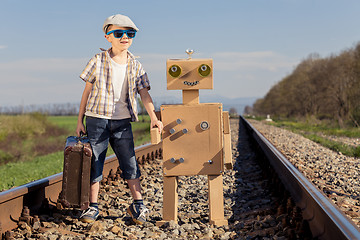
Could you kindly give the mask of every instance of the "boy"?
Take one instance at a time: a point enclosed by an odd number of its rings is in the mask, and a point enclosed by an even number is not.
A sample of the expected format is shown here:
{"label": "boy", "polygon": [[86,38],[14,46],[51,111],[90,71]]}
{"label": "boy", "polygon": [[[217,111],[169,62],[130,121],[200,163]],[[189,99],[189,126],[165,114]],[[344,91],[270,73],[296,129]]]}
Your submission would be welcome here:
{"label": "boy", "polygon": [[[82,213],[79,220],[89,223],[94,222],[99,215],[98,204],[98,195],[107,148],[109,142],[117,157],[122,171],[122,176],[127,182],[134,201],[127,210],[135,223],[140,224],[145,223],[148,210],[143,203],[139,178],[140,172],[135,156],[133,138],[130,121],[138,121],[135,94],[139,93],[142,101],[151,119],[151,127],[158,127],[160,133],[164,125],[156,118],[153,102],[148,92],[150,85],[147,75],[141,65],[128,50],[138,29],[128,16],[117,14],[106,19],[103,26],[105,37],[112,47],[105,51],[94,56],[89,62],[80,76],[86,83],[81,100],[76,131],[78,136],[83,132],[87,132],[93,152],[91,171],[90,204],[89,208]],[[86,116],[86,131],[83,122],[84,116]]]}

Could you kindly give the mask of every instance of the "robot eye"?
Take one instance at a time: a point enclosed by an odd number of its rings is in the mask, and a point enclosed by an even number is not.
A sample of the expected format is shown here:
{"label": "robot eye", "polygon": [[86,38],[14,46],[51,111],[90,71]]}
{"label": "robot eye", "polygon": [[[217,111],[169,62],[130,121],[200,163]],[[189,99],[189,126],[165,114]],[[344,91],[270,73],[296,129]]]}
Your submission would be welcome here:
{"label": "robot eye", "polygon": [[171,76],[175,78],[179,76],[180,76],[181,72],[181,70],[180,66],[176,65],[172,65],[169,69],[168,71]]}
{"label": "robot eye", "polygon": [[202,64],[198,69],[199,74],[203,77],[207,77],[211,72],[211,68],[206,64]]}

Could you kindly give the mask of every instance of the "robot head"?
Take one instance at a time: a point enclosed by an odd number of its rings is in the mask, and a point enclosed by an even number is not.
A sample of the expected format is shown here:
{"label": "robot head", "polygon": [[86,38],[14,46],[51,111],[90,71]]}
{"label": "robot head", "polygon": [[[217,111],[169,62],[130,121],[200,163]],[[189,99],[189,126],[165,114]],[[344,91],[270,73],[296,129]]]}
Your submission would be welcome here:
{"label": "robot head", "polygon": [[167,90],[182,90],[205,89],[213,89],[213,63],[212,59],[169,59],[166,66],[167,72]]}

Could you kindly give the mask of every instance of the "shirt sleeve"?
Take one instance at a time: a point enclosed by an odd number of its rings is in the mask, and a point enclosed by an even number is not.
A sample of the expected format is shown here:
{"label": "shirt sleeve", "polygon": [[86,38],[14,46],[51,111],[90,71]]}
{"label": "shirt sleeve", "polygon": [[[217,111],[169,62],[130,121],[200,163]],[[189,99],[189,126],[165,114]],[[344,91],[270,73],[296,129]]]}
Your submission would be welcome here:
{"label": "shirt sleeve", "polygon": [[88,63],[87,65],[81,74],[80,77],[83,81],[93,83],[95,82],[96,78],[95,72],[96,68],[96,61],[97,59],[95,55]]}
{"label": "shirt sleeve", "polygon": [[138,93],[141,89],[146,88],[148,90],[150,90],[150,82],[146,72],[145,72],[143,68],[140,63],[140,68],[138,72],[139,73],[136,79],[136,88]]}

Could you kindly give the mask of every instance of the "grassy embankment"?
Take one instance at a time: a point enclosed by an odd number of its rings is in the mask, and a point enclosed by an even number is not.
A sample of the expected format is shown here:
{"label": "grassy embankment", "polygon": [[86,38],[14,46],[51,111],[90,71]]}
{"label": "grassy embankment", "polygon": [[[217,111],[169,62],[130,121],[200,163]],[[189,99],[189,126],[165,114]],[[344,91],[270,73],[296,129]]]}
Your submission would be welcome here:
{"label": "grassy embankment", "polygon": [[336,141],[328,139],[327,136],[332,136],[354,138],[360,138],[360,128],[349,127],[347,128],[340,128],[333,123],[325,121],[307,121],[285,120],[275,120],[272,122],[267,122],[270,124],[279,127],[284,128],[293,132],[299,134],[332,150],[337,152],[341,152],[342,154],[347,156],[359,158],[360,156],[360,146],[355,147],[344,143],[340,141]]}
{"label": "grassy embankment", "polygon": [[[67,136],[75,134],[77,120],[77,116],[46,116],[39,114],[29,114],[31,115],[11,116],[0,115],[0,191],[14,187],[61,172],[63,167],[63,150]],[[146,116],[143,121],[132,123],[132,127],[134,135],[135,145],[137,146],[150,141],[149,131],[150,119]],[[109,148],[108,155],[113,154],[112,148]]]}

